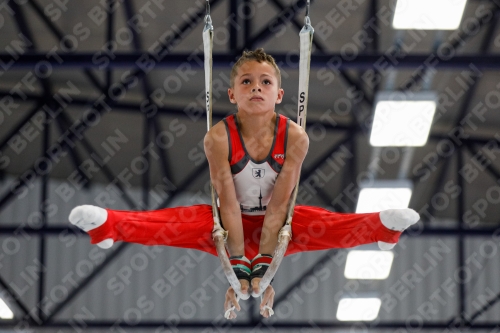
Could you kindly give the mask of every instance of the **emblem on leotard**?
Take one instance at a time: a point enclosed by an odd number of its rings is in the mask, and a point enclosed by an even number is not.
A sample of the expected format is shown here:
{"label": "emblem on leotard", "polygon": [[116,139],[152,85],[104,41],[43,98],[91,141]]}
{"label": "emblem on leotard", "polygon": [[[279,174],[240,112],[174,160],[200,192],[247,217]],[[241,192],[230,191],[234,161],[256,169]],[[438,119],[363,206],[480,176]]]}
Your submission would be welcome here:
{"label": "emblem on leotard", "polygon": [[259,179],[264,178],[265,173],[265,169],[257,168],[253,168],[252,170],[252,174],[254,178]]}
{"label": "emblem on leotard", "polygon": [[[240,208],[241,212],[253,212],[266,211],[267,206],[263,206],[262,203],[262,189],[260,189],[259,197],[259,206],[251,207],[249,207],[245,208],[240,202]],[[255,170],[254,168],[253,170]]]}

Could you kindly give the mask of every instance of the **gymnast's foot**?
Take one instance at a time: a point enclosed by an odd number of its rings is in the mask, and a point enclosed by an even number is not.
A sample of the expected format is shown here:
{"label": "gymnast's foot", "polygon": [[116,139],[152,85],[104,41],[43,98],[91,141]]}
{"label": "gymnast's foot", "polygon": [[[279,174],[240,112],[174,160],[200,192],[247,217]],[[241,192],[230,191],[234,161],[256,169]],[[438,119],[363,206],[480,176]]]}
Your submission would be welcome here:
{"label": "gymnast's foot", "polygon": [[[107,218],[107,211],[104,209],[99,207],[88,205],[82,205],[74,208],[71,212],[69,216],[69,221],[74,225],[86,232],[97,228],[106,222]],[[97,244],[100,248],[107,249],[111,247],[114,243],[113,239],[105,239]]]}
{"label": "gymnast's foot", "polygon": [[[388,229],[402,232],[409,227],[417,222],[420,218],[419,214],[412,209],[406,208],[404,209],[391,209],[380,212],[380,219],[383,225]],[[381,250],[390,250],[397,244],[393,243],[389,243],[378,241],[378,245]]]}

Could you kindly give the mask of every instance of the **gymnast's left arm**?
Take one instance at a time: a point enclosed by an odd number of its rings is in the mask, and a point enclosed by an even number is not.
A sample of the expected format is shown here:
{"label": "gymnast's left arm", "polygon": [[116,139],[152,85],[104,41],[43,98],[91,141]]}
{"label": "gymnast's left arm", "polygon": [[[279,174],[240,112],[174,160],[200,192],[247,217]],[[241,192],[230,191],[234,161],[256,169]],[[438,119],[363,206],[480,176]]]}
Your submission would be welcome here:
{"label": "gymnast's left arm", "polygon": [[286,151],[285,161],[276,181],[271,198],[266,210],[259,250],[260,254],[273,254],[278,242],[278,234],[285,221],[288,209],[288,205],[293,190],[299,177],[302,164],[308,151],[309,141],[307,134],[301,127],[294,122],[290,121]]}

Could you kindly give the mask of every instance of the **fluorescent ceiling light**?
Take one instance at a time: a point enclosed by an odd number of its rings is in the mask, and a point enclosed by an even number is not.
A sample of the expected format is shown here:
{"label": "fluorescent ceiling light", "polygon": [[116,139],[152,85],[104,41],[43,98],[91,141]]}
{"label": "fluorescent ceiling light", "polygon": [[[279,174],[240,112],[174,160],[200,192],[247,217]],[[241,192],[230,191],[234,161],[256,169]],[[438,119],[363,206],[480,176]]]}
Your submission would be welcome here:
{"label": "fluorescent ceiling light", "polygon": [[454,30],[459,27],[464,11],[466,0],[398,0],[395,10],[393,24],[393,29],[408,29],[431,30]]}
{"label": "fluorescent ceiling light", "polygon": [[341,321],[372,321],[377,318],[381,304],[381,300],[378,298],[344,298],[340,300],[337,312],[337,319]]}
{"label": "fluorescent ceiling light", "polygon": [[6,303],[0,297],[0,319],[12,319],[14,318],[14,314],[13,313]]}
{"label": "fluorescent ceiling light", "polygon": [[381,92],[376,96],[375,112],[370,139],[370,145],[379,147],[390,146],[422,146],[426,144],[429,134],[437,103],[437,95],[432,92],[404,93],[399,92]]}
{"label": "fluorescent ceiling light", "polygon": [[376,251],[356,250],[352,250],[348,253],[344,275],[348,279],[372,279],[381,280],[385,279],[389,276],[394,256],[393,251]]}
{"label": "fluorescent ceiling light", "polygon": [[412,193],[412,183],[407,180],[385,180],[381,181],[372,181],[372,182],[360,185],[361,189],[358,199],[356,210],[356,213],[366,213],[379,212],[388,209],[397,209],[408,208]]}

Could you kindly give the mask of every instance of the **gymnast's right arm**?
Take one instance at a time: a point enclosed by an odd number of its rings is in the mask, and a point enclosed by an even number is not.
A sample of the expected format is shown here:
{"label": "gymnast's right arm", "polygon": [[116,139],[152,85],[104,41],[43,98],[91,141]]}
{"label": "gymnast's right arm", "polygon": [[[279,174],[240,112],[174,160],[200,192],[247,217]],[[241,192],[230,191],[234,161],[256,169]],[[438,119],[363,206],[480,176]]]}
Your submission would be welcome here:
{"label": "gymnast's right arm", "polygon": [[228,238],[227,243],[229,252],[231,256],[237,256],[244,255],[244,242],[242,222],[241,211],[236,197],[236,193],[228,159],[229,151],[228,137],[225,126],[223,122],[220,122],[209,130],[205,137],[204,143],[205,151],[209,164],[211,181],[218,195],[220,202],[220,213],[222,222],[224,229],[228,231]]}

